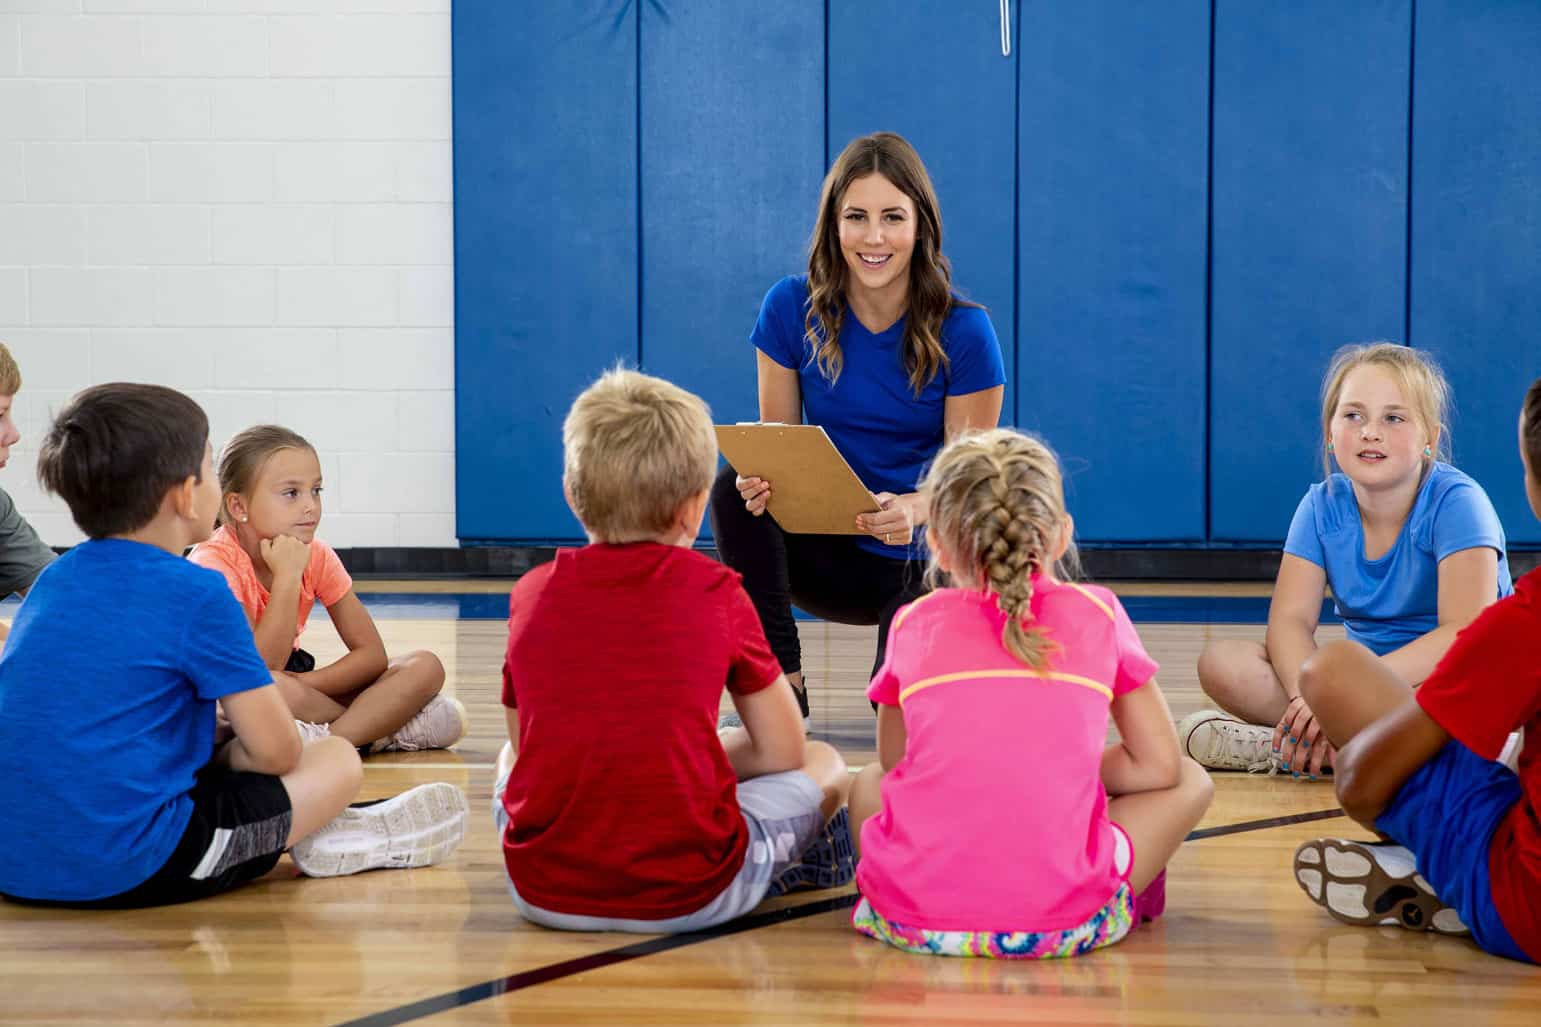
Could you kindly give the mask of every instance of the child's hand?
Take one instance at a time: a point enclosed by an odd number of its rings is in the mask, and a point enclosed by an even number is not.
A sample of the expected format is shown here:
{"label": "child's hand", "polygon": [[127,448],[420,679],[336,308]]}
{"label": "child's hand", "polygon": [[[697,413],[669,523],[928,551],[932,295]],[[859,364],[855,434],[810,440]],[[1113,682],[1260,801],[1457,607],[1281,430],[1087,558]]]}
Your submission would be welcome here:
{"label": "child's hand", "polygon": [[286,577],[297,579],[301,577],[310,559],[309,546],[291,535],[280,535],[270,539],[262,539],[259,544],[261,555],[276,579]]}

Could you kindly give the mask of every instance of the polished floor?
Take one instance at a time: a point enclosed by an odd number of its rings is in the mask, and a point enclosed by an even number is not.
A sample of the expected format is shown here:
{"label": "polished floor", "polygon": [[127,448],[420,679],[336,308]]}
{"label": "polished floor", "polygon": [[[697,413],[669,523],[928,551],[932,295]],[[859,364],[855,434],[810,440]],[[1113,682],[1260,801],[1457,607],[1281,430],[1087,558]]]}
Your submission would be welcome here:
{"label": "polished floor", "polygon": [[[1111,948],[1086,957],[1037,964],[913,957],[858,936],[848,928],[851,888],[776,899],[747,919],[706,934],[672,938],[554,933],[522,922],[507,899],[495,833],[486,812],[503,724],[497,697],[507,583],[360,584],[392,650],[429,647],[444,658],[452,688],[472,712],[473,732],[453,751],[374,757],[366,762],[365,798],[383,796],[427,780],[451,780],[469,794],[476,817],[465,845],[442,867],[329,880],[298,879],[288,861],[256,885],[204,903],[142,912],[64,912],[0,905],[0,1024],[277,1023],[889,1024],[1104,1023],[1199,1025],[1350,1023],[1531,1025],[1541,1021],[1541,970],[1486,957],[1466,941],[1338,925],[1301,895],[1288,872],[1294,847],[1307,838],[1358,830],[1339,815],[1329,784],[1220,774],[1211,813],[1171,865],[1167,915]],[[1204,704],[1193,670],[1201,647],[1215,637],[1261,637],[1266,587],[1187,586],[1119,588],[1148,648],[1163,666],[1159,678],[1177,717]],[[854,766],[872,759],[872,718],[863,694],[874,631],[804,621],[805,666],[813,685],[814,733],[839,745]],[[331,625],[318,617],[304,643],[324,659],[341,652]]]}

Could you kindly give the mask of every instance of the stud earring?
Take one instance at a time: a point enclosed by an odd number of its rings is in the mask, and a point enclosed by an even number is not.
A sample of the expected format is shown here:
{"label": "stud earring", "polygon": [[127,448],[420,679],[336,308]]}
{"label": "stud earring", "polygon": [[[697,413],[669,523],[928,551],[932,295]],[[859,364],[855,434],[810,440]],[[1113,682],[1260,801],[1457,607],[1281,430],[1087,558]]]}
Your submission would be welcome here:
{"label": "stud earring", "polygon": [[1432,457],[1431,447],[1427,446],[1426,445],[1423,455],[1427,458]]}
{"label": "stud earring", "polygon": [[1333,444],[1329,442],[1326,447],[1327,453],[1331,453],[1335,450]]}

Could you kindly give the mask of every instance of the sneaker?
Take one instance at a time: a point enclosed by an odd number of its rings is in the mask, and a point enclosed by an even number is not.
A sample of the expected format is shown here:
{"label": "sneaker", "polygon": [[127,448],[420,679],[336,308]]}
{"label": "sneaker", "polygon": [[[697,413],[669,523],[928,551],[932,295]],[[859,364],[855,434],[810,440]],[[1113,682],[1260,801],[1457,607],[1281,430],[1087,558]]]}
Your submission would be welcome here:
{"label": "sneaker", "polygon": [[349,807],[322,828],[293,845],[290,856],[300,871],[310,877],[336,877],[378,868],[424,867],[441,861],[456,849],[464,837],[469,813],[468,802],[459,788],[443,782],[418,786],[388,800],[368,805]]}
{"label": "sneaker", "polygon": [[833,888],[847,884],[855,877],[855,852],[850,831],[848,809],[843,806],[828,823],[819,837],[804,851],[798,862],[785,869],[772,882],[766,896],[779,896],[792,891]]}
{"label": "sneaker", "polygon": [[[801,714],[803,730],[805,737],[811,732],[811,720],[808,696],[805,682],[804,688],[792,687]],[[734,709],[719,715],[717,730],[719,734],[728,729],[742,727],[742,720]]]}
{"label": "sneaker", "polygon": [[1205,710],[1189,715],[1180,722],[1177,729],[1182,750],[1202,766],[1210,769],[1231,770],[1273,774],[1278,770],[1278,762],[1272,750],[1273,728],[1244,723],[1219,710]]}
{"label": "sneaker", "polygon": [[1327,838],[1307,842],[1297,849],[1294,862],[1295,879],[1310,898],[1342,922],[1361,926],[1398,925],[1412,930],[1431,931],[1449,935],[1462,935],[1470,933],[1454,909],[1441,902],[1428,882],[1417,873],[1414,854],[1401,846]]}
{"label": "sneaker", "polygon": [[394,733],[374,742],[369,751],[373,753],[393,751],[414,751],[448,748],[464,737],[468,728],[468,718],[463,703],[452,697],[440,694],[431,698],[420,711]]}
{"label": "sneaker", "polygon": [[1497,761],[1512,771],[1518,773],[1519,758],[1524,744],[1524,729],[1522,728],[1509,735]]}
{"label": "sneaker", "polygon": [[326,723],[318,723],[296,720],[295,724],[303,744],[309,744],[331,736],[330,725]]}

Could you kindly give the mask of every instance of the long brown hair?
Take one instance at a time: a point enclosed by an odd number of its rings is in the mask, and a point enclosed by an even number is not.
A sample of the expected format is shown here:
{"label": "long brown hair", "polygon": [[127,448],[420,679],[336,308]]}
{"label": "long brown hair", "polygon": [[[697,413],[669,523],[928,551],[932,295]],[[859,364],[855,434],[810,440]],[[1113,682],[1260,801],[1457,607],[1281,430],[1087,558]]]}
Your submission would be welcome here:
{"label": "long brown hair", "polygon": [[804,331],[819,370],[832,384],[840,376],[843,360],[839,339],[846,305],[848,272],[839,241],[839,206],[853,180],[878,173],[911,199],[916,211],[916,238],[909,271],[908,306],[902,353],[911,386],[917,396],[949,362],[941,343],[942,326],[953,306],[978,306],[952,296],[950,264],[942,252],[942,223],[933,184],[917,152],[904,138],[894,133],[880,132],[853,140],[837,158],[824,180],[809,256],[809,305]]}
{"label": "long brown hair", "polygon": [[1530,385],[1522,409],[1522,442],[1531,473],[1537,482],[1541,482],[1541,377]]}

